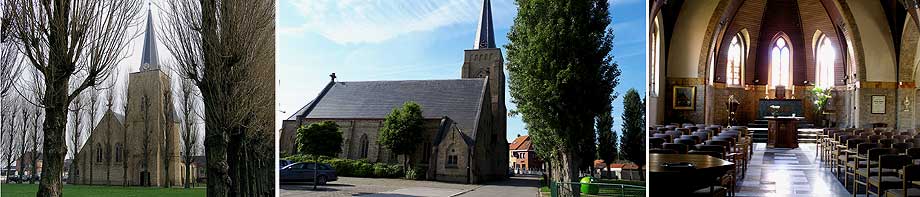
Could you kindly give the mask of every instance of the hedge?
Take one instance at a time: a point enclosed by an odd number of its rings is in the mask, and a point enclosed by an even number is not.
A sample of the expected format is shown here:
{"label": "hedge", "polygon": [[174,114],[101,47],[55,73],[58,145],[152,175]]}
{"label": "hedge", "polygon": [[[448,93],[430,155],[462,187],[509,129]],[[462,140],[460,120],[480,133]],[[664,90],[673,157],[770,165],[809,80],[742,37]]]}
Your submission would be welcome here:
{"label": "hedge", "polygon": [[305,155],[294,155],[283,158],[289,160],[295,162],[315,162],[328,164],[336,170],[336,175],[341,176],[375,178],[404,178],[404,173],[402,167],[403,166],[380,163],[373,163],[363,159],[359,160],[335,158],[325,156]]}

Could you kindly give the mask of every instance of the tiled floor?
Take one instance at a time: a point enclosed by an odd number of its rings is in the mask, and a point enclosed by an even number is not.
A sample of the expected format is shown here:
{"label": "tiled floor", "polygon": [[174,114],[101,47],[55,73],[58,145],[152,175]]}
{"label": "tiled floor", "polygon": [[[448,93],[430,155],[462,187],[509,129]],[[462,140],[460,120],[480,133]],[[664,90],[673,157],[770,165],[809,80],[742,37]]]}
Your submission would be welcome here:
{"label": "tiled floor", "polygon": [[755,143],[755,149],[746,173],[746,177],[738,183],[736,196],[846,196],[851,195],[827,168],[823,168],[815,159],[815,144],[802,144],[796,149],[766,149],[766,143]]}

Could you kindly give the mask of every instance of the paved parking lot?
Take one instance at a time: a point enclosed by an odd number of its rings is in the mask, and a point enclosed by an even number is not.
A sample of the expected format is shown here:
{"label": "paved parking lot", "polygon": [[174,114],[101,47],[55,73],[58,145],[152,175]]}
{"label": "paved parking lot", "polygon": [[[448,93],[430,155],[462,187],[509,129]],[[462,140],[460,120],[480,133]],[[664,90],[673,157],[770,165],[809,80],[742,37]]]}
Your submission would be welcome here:
{"label": "paved parking lot", "polygon": [[473,185],[449,183],[430,181],[417,181],[396,179],[361,178],[349,177],[339,177],[339,181],[331,182],[325,186],[318,186],[318,190],[312,190],[312,185],[308,183],[294,184],[281,184],[280,191],[281,196],[320,196],[318,197],[349,196],[389,197],[400,196],[495,196],[500,193],[504,197],[532,197],[537,195],[537,180],[533,178],[514,178],[504,181],[488,183],[484,185]]}

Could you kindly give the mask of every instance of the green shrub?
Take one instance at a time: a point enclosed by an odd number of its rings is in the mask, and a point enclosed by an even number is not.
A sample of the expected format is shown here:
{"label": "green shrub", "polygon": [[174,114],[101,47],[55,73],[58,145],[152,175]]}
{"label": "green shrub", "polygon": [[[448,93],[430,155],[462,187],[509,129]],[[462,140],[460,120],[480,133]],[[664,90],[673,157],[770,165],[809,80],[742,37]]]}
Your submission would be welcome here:
{"label": "green shrub", "polygon": [[373,165],[373,173],[374,177],[378,177],[383,178],[388,177],[388,168],[385,164],[379,163],[377,163]]}
{"label": "green shrub", "polygon": [[403,169],[401,166],[397,165],[389,165],[388,168],[388,178],[394,178],[403,177],[404,175]]}
{"label": "green shrub", "polygon": [[410,180],[419,180],[423,178],[424,176],[424,172],[421,168],[415,167],[414,168],[408,169],[405,173],[405,174],[404,178]]}
{"label": "green shrub", "polygon": [[[371,178],[375,177],[384,178],[405,178],[406,176],[401,165],[393,165],[382,163],[372,163],[365,159],[356,160],[350,159],[334,158],[326,156],[304,155],[291,155],[283,158],[295,162],[315,162],[328,164],[335,169],[338,176],[357,177],[364,177]],[[425,170],[416,168],[413,173],[412,177],[416,179],[421,177],[419,176],[424,174]]]}

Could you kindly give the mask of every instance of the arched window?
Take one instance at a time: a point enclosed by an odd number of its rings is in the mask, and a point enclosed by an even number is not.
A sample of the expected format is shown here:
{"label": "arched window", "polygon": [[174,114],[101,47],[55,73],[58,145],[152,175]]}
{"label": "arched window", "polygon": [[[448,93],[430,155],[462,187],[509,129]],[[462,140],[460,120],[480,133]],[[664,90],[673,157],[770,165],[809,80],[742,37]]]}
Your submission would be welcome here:
{"label": "arched window", "polygon": [[651,96],[657,96],[659,90],[658,87],[658,73],[660,57],[660,38],[658,30],[658,21],[656,17],[650,31],[649,50],[649,66],[648,71],[649,75],[649,91]]}
{"label": "arched window", "polygon": [[447,157],[445,165],[445,168],[457,168],[458,166],[458,157],[457,152],[453,143],[451,143],[448,147],[447,151],[448,151]]}
{"label": "arched window", "polygon": [[770,60],[770,87],[774,88],[778,86],[790,87],[792,81],[791,62],[791,48],[789,47],[790,43],[785,36],[780,35],[776,37],[771,47]]}
{"label": "arched window", "polygon": [[744,41],[742,37],[741,33],[737,33],[732,39],[729,46],[728,51],[726,71],[726,84],[736,86],[741,85],[742,78],[741,77],[743,72],[742,71],[745,58],[744,48]]}
{"label": "arched window", "polygon": [[117,162],[121,162],[122,160],[122,145],[120,143],[116,143],[115,148],[115,161]]}
{"label": "arched window", "polygon": [[830,40],[827,36],[822,34],[819,38],[816,48],[816,78],[817,86],[823,88],[829,88],[834,86],[835,82],[835,70],[834,66],[836,55],[835,49],[833,47]]}
{"label": "arched window", "polygon": [[102,144],[97,144],[96,147],[96,161],[97,163],[101,163],[103,160],[103,149],[101,145]]}
{"label": "arched window", "polygon": [[367,158],[368,154],[369,142],[366,134],[362,134],[360,141],[360,156],[363,160],[363,158]]}

